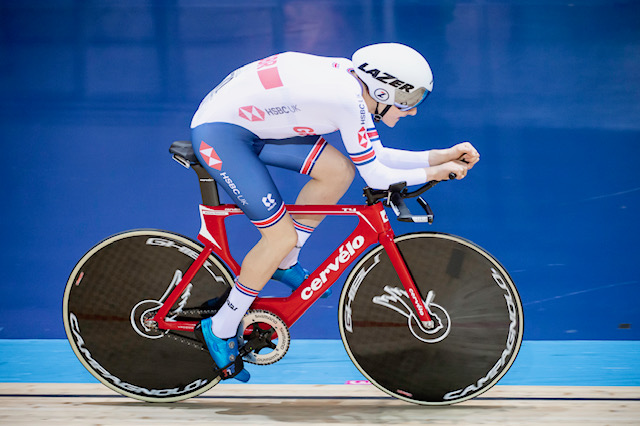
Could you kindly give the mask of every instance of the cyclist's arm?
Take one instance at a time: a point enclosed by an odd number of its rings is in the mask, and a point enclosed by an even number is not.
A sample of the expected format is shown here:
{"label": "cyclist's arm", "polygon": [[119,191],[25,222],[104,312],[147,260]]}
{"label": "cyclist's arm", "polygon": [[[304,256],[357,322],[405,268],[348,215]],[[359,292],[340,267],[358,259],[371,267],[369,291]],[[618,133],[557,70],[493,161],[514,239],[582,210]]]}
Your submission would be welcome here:
{"label": "cyclist's arm", "polygon": [[[362,113],[361,108],[352,108],[353,102],[343,104],[344,109],[340,114],[336,114],[339,118],[338,127],[347,152],[368,186],[378,189],[385,189],[394,183],[406,181],[408,185],[415,185],[425,183],[427,179],[425,164],[421,164],[417,167],[409,168],[392,167],[383,163],[378,157],[371,138],[376,138],[374,125],[369,113]],[[364,108],[364,101],[361,106]]]}
{"label": "cyclist's arm", "polygon": [[[409,168],[391,167],[378,159],[377,153],[372,142],[368,138],[363,138],[362,129],[350,123],[339,128],[346,149],[351,159],[357,167],[358,171],[369,187],[377,189],[386,189],[392,184],[404,181],[409,185],[418,185],[433,180],[447,180],[453,172],[459,180],[464,178],[469,168],[465,162],[455,160],[428,167],[419,160],[417,167]],[[371,134],[374,130],[372,121],[368,129]],[[402,166],[410,166],[406,160]],[[354,122],[358,124],[359,120]]]}
{"label": "cyclist's arm", "polygon": [[411,151],[384,147],[377,136],[373,136],[371,141],[377,157],[383,164],[389,167],[403,169],[419,168],[430,167],[430,151]]}
{"label": "cyclist's arm", "polygon": [[[356,165],[360,174],[369,186],[376,189],[387,189],[391,184],[403,181],[407,182],[407,185],[417,185],[433,180],[440,181],[450,179],[451,173],[455,174],[457,179],[461,179],[465,177],[468,171],[470,165],[461,161],[455,160],[432,166],[426,167],[404,168],[397,168],[391,167],[377,159],[377,152],[374,151],[376,155],[373,161],[363,165],[358,164],[358,157],[350,156]],[[421,166],[424,164],[417,163]]]}
{"label": "cyclist's arm", "polygon": [[436,166],[452,161],[461,159],[468,164],[468,169],[471,169],[475,163],[479,162],[479,154],[470,142],[464,142],[456,145],[450,148],[442,149],[434,149],[426,151],[411,151],[384,147],[378,138],[374,136],[371,140],[379,160],[384,164],[389,167],[406,169],[410,168]]}
{"label": "cyclist's arm", "polygon": [[403,181],[407,182],[408,185],[416,185],[425,183],[427,180],[426,168],[402,169],[396,169],[389,167],[377,160],[365,165],[356,165],[361,176],[370,187],[376,189],[386,189],[392,184]]}

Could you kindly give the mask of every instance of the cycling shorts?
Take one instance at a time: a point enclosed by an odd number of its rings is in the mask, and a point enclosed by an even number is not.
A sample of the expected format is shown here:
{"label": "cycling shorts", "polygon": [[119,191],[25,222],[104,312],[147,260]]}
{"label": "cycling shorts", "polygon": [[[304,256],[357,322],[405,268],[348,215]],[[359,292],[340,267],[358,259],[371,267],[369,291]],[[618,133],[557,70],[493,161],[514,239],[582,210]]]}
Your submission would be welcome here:
{"label": "cycling shorts", "polygon": [[325,139],[317,135],[268,140],[261,139],[245,128],[230,123],[204,123],[192,129],[192,142],[194,151],[200,162],[221,187],[243,211],[253,224],[259,228],[264,228],[275,225],[286,213],[284,202],[265,165],[271,165],[309,175],[326,145]]}

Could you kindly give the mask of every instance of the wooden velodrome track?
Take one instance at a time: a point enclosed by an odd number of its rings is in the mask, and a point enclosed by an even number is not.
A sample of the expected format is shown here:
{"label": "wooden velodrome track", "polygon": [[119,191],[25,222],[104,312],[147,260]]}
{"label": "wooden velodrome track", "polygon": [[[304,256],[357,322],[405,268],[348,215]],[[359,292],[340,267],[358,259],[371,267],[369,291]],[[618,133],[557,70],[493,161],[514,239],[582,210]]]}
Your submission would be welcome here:
{"label": "wooden velodrome track", "polygon": [[151,404],[119,396],[100,384],[56,384],[2,383],[0,387],[0,424],[56,425],[61,424],[111,425],[140,424],[168,425],[185,424],[243,424],[247,425],[298,424],[308,425],[321,424],[489,424],[640,425],[640,387],[587,387],[497,386],[478,398],[448,407],[427,407],[410,404],[389,397],[369,385],[263,385],[221,384],[199,397],[177,403]]}

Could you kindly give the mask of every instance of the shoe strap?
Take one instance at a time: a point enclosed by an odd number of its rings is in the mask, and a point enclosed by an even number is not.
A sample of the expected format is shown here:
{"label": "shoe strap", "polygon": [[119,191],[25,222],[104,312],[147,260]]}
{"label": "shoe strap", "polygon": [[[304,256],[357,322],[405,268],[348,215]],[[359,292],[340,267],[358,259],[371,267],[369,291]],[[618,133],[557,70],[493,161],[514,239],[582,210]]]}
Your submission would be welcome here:
{"label": "shoe strap", "polygon": [[[231,362],[225,366],[214,371],[214,374],[221,377],[221,379],[226,380],[230,379],[236,376],[244,369],[244,364],[241,356],[236,356],[235,360]],[[233,365],[234,367],[234,373],[229,373],[229,368]]]}

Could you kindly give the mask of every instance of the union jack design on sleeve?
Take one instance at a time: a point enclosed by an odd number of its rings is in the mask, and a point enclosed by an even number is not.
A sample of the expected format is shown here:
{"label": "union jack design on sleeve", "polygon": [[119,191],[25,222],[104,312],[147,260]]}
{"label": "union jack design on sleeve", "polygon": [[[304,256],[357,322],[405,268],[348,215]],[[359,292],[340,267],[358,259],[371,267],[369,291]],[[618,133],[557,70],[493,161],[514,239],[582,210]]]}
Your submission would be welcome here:
{"label": "union jack design on sleeve", "polygon": [[358,153],[352,154],[348,154],[356,166],[361,166],[369,163],[375,160],[376,158],[375,152],[371,146],[365,150]]}
{"label": "union jack design on sleeve", "polygon": [[377,131],[374,126],[373,128],[368,128],[366,129],[369,140],[373,142],[374,141],[379,140],[379,136]]}

